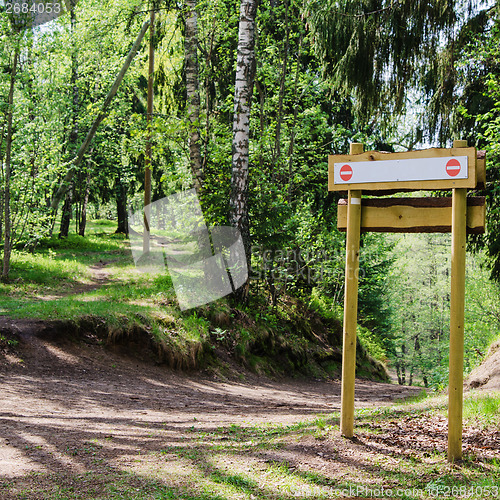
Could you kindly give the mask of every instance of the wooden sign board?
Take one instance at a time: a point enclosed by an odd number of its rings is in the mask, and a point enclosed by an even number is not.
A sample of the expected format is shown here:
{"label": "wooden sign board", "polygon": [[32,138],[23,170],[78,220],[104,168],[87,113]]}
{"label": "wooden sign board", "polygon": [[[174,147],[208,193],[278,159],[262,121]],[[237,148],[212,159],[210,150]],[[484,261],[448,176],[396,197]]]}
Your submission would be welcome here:
{"label": "wooden sign board", "polygon": [[[363,198],[361,205],[361,231],[409,233],[440,233],[451,232],[452,222],[452,199],[448,197],[442,198],[391,198],[383,199]],[[467,234],[480,234],[485,232],[485,197],[469,197],[467,201]],[[338,204],[338,227],[339,231],[345,231],[347,226],[347,200],[341,199]]]}
{"label": "wooden sign board", "polygon": [[476,161],[477,153],[475,148],[436,148],[424,150],[396,153],[386,153],[374,151],[351,155],[329,155],[329,173],[328,186],[330,191],[345,191],[355,189],[359,190],[374,191],[396,189],[433,190],[459,188],[475,188],[477,184],[477,172]]}

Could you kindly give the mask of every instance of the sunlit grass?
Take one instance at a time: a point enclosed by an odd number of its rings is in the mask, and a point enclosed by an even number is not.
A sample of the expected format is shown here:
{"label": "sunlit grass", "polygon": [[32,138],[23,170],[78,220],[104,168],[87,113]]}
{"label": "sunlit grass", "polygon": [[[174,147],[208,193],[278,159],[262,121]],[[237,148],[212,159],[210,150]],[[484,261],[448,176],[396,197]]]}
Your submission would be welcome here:
{"label": "sunlit grass", "polygon": [[[459,469],[448,463],[444,452],[436,452],[434,456],[419,451],[408,456],[405,449],[394,450],[387,456],[367,446],[367,435],[378,432],[363,429],[363,439],[354,443],[352,457],[344,462],[346,442],[339,435],[339,414],[331,414],[295,424],[230,425],[218,428],[211,433],[199,432],[192,426],[193,436],[188,443],[170,446],[163,450],[169,464],[176,458],[182,461],[184,468],[191,467],[192,474],[185,478],[185,490],[202,491],[217,498],[234,499],[250,495],[254,498],[290,499],[295,498],[337,498],[351,494],[369,498],[371,491],[381,491],[382,486],[402,491],[398,497],[402,499],[433,498],[433,493],[437,491],[441,498],[457,498],[451,491],[468,490],[470,498],[480,498],[484,488],[494,489],[500,485],[500,462],[489,459],[478,464],[472,459],[466,459]],[[399,422],[402,430],[408,415],[444,413],[436,408],[442,404],[437,398],[428,398],[426,407],[424,400],[386,408],[384,412],[374,409],[357,411],[356,429],[358,434],[363,424],[372,422],[375,415],[381,424]],[[328,470],[311,469],[308,463],[295,462],[291,450],[311,450],[312,457],[319,456],[338,464],[338,470],[345,473],[333,474]],[[262,460],[271,456],[272,460]]]}
{"label": "sunlit grass", "polygon": [[[160,307],[176,305],[175,296],[169,275],[150,275],[137,272],[127,243],[123,236],[105,233],[99,234],[90,234],[84,238],[73,234],[65,239],[52,238],[42,240],[34,253],[18,250],[13,250],[9,283],[0,283],[0,314],[7,314],[16,317],[47,319],[70,320],[89,315],[100,316],[111,320],[118,317],[133,317],[137,315],[149,317],[150,313],[161,318]],[[111,221],[98,221],[90,226],[108,230],[116,224]],[[105,272],[97,277],[95,272]]]}
{"label": "sunlit grass", "polygon": [[53,285],[65,281],[77,281],[89,277],[90,274],[85,264],[71,257],[57,255],[52,249],[46,252],[33,254],[25,252],[16,251],[12,253],[10,279],[15,283],[27,283]]}
{"label": "sunlit grass", "polygon": [[463,415],[465,420],[475,422],[483,427],[489,427],[500,428],[500,393],[486,393],[474,392],[464,399]]}
{"label": "sunlit grass", "polygon": [[45,238],[41,240],[35,252],[49,248],[54,250],[86,252],[101,252],[106,253],[123,249],[126,238],[120,234],[111,234],[108,232],[100,232],[94,231],[84,237],[75,234],[71,234],[66,238],[60,239],[54,236],[51,238]]}

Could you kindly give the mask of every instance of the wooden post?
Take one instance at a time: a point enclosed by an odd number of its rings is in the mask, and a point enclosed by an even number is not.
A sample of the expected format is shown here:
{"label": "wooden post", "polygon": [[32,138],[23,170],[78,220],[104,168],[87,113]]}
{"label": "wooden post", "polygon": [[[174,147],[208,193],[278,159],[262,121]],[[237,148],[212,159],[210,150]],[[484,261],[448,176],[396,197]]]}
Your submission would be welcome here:
{"label": "wooden post", "polygon": [[[346,250],[345,285],[342,370],[341,405],[341,433],[344,437],[353,438],[356,357],[356,340],[358,292],[359,255],[361,212],[361,190],[349,190],[348,197]],[[353,142],[350,146],[350,155],[363,153],[363,144]]]}
{"label": "wooden post", "polygon": [[[451,276],[450,330],[449,361],[449,396],[448,419],[448,461],[462,460],[462,418],[463,396],[463,366],[464,334],[465,284],[466,238],[466,223],[467,201],[465,188],[454,188],[452,202],[452,241]],[[454,148],[467,147],[467,141],[454,141]]]}

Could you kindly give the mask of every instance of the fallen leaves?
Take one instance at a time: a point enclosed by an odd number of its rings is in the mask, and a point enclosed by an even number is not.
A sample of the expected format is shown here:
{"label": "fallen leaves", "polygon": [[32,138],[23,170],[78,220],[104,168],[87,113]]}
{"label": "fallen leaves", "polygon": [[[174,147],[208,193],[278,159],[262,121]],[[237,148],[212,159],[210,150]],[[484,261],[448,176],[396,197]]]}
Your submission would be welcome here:
{"label": "fallen leaves", "polygon": [[[410,456],[418,452],[427,457],[437,453],[446,452],[448,445],[448,421],[443,415],[426,414],[410,415],[398,420],[371,422],[364,424],[370,431],[357,434],[367,443],[377,443],[385,446],[389,449],[399,449],[402,454]],[[500,431],[496,429],[482,429],[472,426],[465,426],[463,430],[463,448],[464,454],[485,459],[500,459]]]}

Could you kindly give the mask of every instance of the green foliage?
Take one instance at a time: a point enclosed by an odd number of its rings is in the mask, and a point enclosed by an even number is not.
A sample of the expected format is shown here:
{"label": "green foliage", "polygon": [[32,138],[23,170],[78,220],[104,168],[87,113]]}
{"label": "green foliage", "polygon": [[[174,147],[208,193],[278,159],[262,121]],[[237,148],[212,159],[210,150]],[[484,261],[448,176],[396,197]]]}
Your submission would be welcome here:
{"label": "green foliage", "polygon": [[487,63],[488,73],[485,78],[486,86],[482,95],[487,100],[489,105],[486,111],[476,113],[476,115],[480,128],[483,132],[480,136],[487,149],[487,186],[486,193],[488,204],[487,226],[488,230],[486,238],[488,253],[491,260],[492,276],[496,281],[500,283],[500,253],[499,228],[498,224],[500,209],[500,193],[499,189],[500,169],[500,53],[499,45],[500,37],[500,17],[498,14],[490,36],[487,40],[485,45],[477,47],[475,52],[476,58]]}
{"label": "green foliage", "polygon": [[[158,358],[175,368],[186,369],[206,367],[223,376],[227,368],[216,358],[221,351],[254,372],[267,375],[306,374],[317,377],[338,376],[340,364],[340,325],[335,314],[327,311],[323,314],[319,306],[315,311],[302,302],[289,296],[274,307],[261,295],[252,298],[251,306],[243,310],[236,309],[225,299],[185,312],[179,311],[171,278],[167,273],[162,275],[141,273],[135,268],[126,239],[103,231],[108,225],[105,220],[89,224],[91,235],[84,238],[71,234],[65,239],[52,238],[43,240],[34,253],[18,250],[13,251],[11,284],[0,284],[0,314],[18,318],[31,318],[66,321],[72,330],[95,331],[106,342],[120,341],[122,337],[140,335],[148,346],[153,339]],[[362,366],[370,367],[371,363],[364,350],[358,356]],[[380,367],[371,368],[371,376],[384,377]]]}
{"label": "green foliage", "polygon": [[319,289],[318,288],[314,288],[311,293],[309,304],[314,310],[320,311],[323,316],[330,319],[338,319],[342,317],[342,308],[340,304],[330,298]]}
{"label": "green foliage", "polygon": [[478,366],[484,358],[490,345],[500,335],[500,288],[498,283],[490,281],[490,274],[486,259],[480,254],[471,258],[467,270],[466,301],[464,339],[464,347],[465,351],[464,366],[467,373]]}
{"label": "green foliage", "polygon": [[[393,236],[395,241],[394,254],[395,259],[389,275],[383,299],[388,303],[390,315],[390,326],[384,343],[392,364],[398,373],[400,383],[420,383],[437,389],[447,386],[448,375],[449,311],[450,289],[449,269],[450,263],[450,235],[406,235],[401,237]],[[467,374],[482,361],[489,345],[498,334],[500,328],[499,317],[499,288],[488,279],[488,271],[481,255],[468,254],[464,344],[464,369]]]}
{"label": "green foliage", "polygon": [[357,330],[357,334],[359,339],[361,343],[372,357],[382,362],[387,362],[387,356],[386,349],[381,340],[374,332],[362,326],[358,326]]}
{"label": "green foliage", "polygon": [[183,329],[188,333],[188,338],[192,338],[198,340],[207,337],[210,325],[209,321],[202,317],[198,317],[197,313],[191,313],[191,314],[183,318]]}
{"label": "green foliage", "polygon": [[387,282],[389,273],[394,264],[394,258],[393,243],[383,235],[375,233],[368,233],[362,236],[360,254],[359,287],[358,299],[360,312],[362,317],[361,322],[381,338],[387,337],[387,332],[389,328],[390,307],[383,298],[387,287]]}
{"label": "green foliage", "polygon": [[[106,234],[106,238],[104,241],[101,237],[93,236],[84,237],[74,234],[70,234],[67,238],[61,239],[54,237],[41,239],[38,246],[38,250],[55,249],[64,249],[68,251],[75,250],[84,251],[82,250],[87,250],[95,252],[112,252],[123,248],[124,236],[118,234],[114,235],[110,234]],[[98,224],[102,229],[109,228],[109,224],[107,220],[105,225],[104,220]]]}
{"label": "green foliage", "polygon": [[48,251],[48,252],[35,255],[24,252],[14,253],[12,260],[12,279],[30,283],[45,284],[49,284],[53,285],[61,281],[76,280],[89,274],[85,265],[78,262],[70,255],[65,258],[59,258],[55,252]]}
{"label": "green foliage", "polygon": [[448,1],[435,3],[421,2],[365,1],[307,0],[306,13],[315,38],[316,46],[324,67],[325,72],[337,89],[342,89],[348,96],[354,93],[358,112],[365,118],[382,109],[387,112],[398,111],[405,107],[406,89],[417,83],[419,76],[428,64],[432,64],[443,42],[452,32],[448,29],[457,23],[459,2]]}
{"label": "green foliage", "polygon": [[[436,135],[443,144],[456,132],[488,150],[488,231],[485,239],[475,239],[476,247],[487,246],[494,278],[500,276],[499,209],[499,30],[497,10],[475,6],[467,10],[468,2],[362,2],[323,0],[261,1],[257,15],[256,74],[251,116],[249,206],[250,228],[253,247],[251,288],[261,321],[283,334],[286,304],[291,295],[313,305],[330,319],[341,317],[343,299],[345,236],[335,229],[337,195],[326,192],[327,154],[347,152],[350,141],[364,142],[366,149],[394,150],[396,142],[412,145]],[[68,15],[61,16],[50,29],[6,38],[0,49],[0,123],[4,123],[13,52],[19,41],[23,58],[15,88],[13,162],[11,189],[15,250],[10,291],[23,282],[34,293],[45,283],[54,288],[58,279],[64,288],[90,279],[83,268],[96,252],[113,252],[122,260],[121,235],[97,240],[95,234],[111,229],[112,221],[88,226],[86,238],[72,235],[64,242],[50,236],[58,231],[58,220],[49,208],[51,199],[90,126],[145,16],[138,0],[120,0],[115,3],[80,0],[75,11],[76,23],[72,26]],[[155,41],[155,110],[150,130],[146,127],[147,38],[129,70],[75,178],[72,189],[74,222],[82,221],[84,204],[92,214],[115,220],[117,208],[137,210],[143,205],[145,140],[151,132],[153,157],[153,200],[192,186],[189,158],[184,45],[184,10],[172,2],[159,2]],[[412,268],[412,251],[383,236],[369,233],[362,238],[359,292],[360,338],[375,357],[404,361],[407,372],[435,387],[446,383],[446,306],[435,298],[443,289],[445,265],[429,250],[420,269]],[[198,1],[199,122],[205,183],[201,202],[208,225],[227,225],[230,190],[233,101],[239,10],[238,0]],[[465,338],[467,371],[479,362],[492,332],[497,332],[496,289],[482,284],[487,271],[482,267],[473,271]],[[146,282],[158,302],[175,303],[170,283],[130,278],[134,287],[109,287],[109,295],[119,303],[147,300]],[[203,319],[185,316],[189,331],[195,335],[207,335]],[[408,94],[417,102],[404,122],[415,126],[403,131],[397,114],[405,110]],[[10,33],[11,25],[2,13],[0,20],[1,33]],[[71,302],[71,311],[89,311],[91,306]],[[0,161],[5,157],[5,132],[0,133]],[[291,337],[288,347],[300,354],[304,348]],[[0,205],[3,201],[4,170],[0,169]],[[416,123],[426,105],[433,112],[425,114],[425,123]],[[232,333],[221,324],[220,343]],[[247,335],[240,331],[242,351],[246,352]],[[51,307],[39,306],[48,317]],[[0,213],[0,240],[4,225]]]}
{"label": "green foliage", "polygon": [[426,130],[430,141],[436,136],[440,144],[445,144],[451,138],[466,138],[470,145],[486,151],[487,167],[487,184],[478,194],[486,196],[488,205],[487,216],[487,231],[484,237],[475,238],[471,243],[477,249],[486,248],[490,259],[491,275],[496,281],[500,281],[499,207],[500,203],[499,180],[500,151],[498,146],[500,135],[500,20],[498,2],[489,4],[486,8],[476,8],[472,10],[472,15],[462,22],[455,38],[443,51],[423,82],[424,104],[427,103],[421,118],[425,123],[420,124],[421,133]]}
{"label": "green foliage", "polygon": [[449,235],[405,235],[396,239],[395,254],[397,256],[390,274],[385,299],[390,305],[391,313],[391,339],[388,347],[400,381],[411,385],[416,382],[417,377],[427,386],[435,386],[441,382],[446,371],[448,340],[449,308]]}

